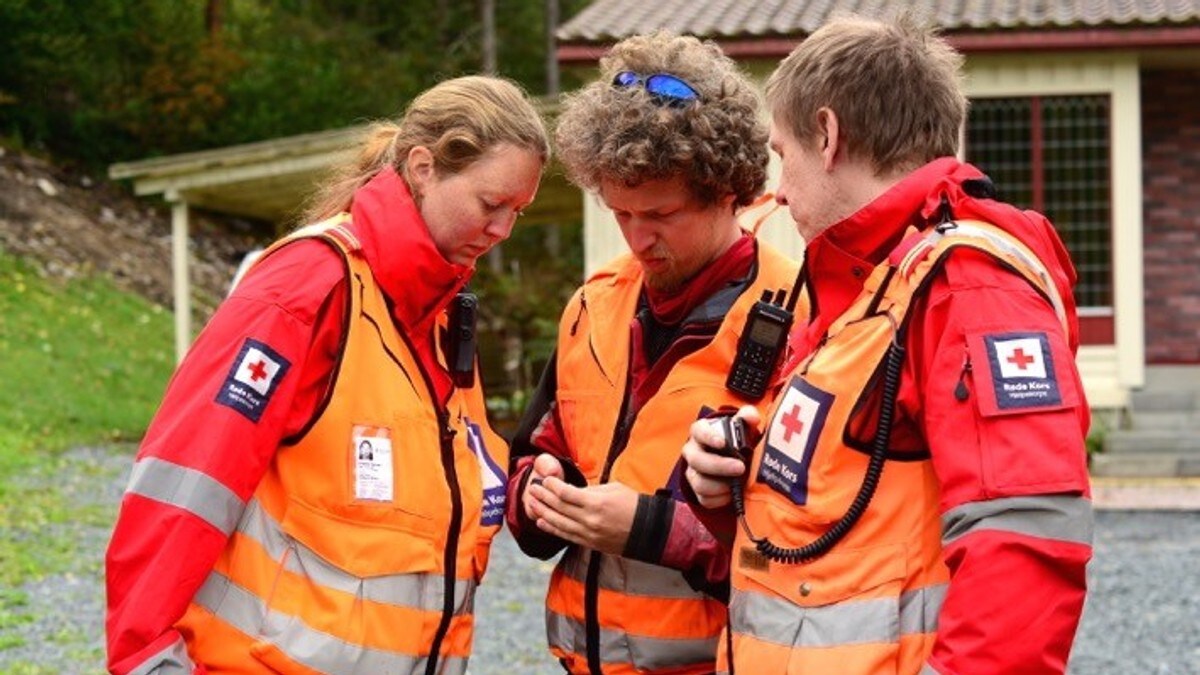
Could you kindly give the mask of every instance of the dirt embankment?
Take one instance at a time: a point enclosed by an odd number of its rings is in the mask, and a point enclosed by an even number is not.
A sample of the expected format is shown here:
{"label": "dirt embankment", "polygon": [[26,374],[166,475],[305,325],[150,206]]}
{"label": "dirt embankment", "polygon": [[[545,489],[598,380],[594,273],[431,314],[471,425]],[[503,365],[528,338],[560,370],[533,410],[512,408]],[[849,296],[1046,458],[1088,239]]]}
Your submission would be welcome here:
{"label": "dirt embankment", "polygon": [[[109,277],[120,287],[169,308],[172,302],[170,212],[158,198],[135,198],[121,186],[0,146],[0,250],[24,258],[39,267],[46,276],[63,280],[98,273]],[[190,221],[190,270],[195,319],[205,321],[222,297],[243,254],[271,236],[264,226],[193,211]]]}

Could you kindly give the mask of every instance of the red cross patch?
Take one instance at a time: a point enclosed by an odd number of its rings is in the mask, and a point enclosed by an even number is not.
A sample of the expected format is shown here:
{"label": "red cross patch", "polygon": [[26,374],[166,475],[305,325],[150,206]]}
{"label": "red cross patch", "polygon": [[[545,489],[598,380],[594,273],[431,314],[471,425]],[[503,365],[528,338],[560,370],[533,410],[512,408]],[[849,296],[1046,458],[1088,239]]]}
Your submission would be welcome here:
{"label": "red cross patch", "polygon": [[1011,413],[1034,409],[1058,408],[1063,406],[1064,402],[1050,339],[1046,332],[997,333],[968,336],[968,344],[974,363],[987,365],[973,369],[979,378],[982,411],[985,415]]}
{"label": "red cross patch", "polygon": [[756,479],[767,484],[799,505],[807,504],[808,472],[812,457],[834,399],[832,394],[818,389],[796,375],[788,384],[768,426],[763,456]]}
{"label": "red cross patch", "polygon": [[233,409],[254,422],[258,422],[272,394],[290,366],[290,362],[264,343],[247,337],[215,400],[219,404],[224,405]]}
{"label": "red cross patch", "polygon": [[483,500],[480,525],[485,526],[499,526],[503,521],[506,499],[507,471],[494,460],[485,444],[481,426],[464,416],[468,446],[473,450],[479,463],[483,490]]}

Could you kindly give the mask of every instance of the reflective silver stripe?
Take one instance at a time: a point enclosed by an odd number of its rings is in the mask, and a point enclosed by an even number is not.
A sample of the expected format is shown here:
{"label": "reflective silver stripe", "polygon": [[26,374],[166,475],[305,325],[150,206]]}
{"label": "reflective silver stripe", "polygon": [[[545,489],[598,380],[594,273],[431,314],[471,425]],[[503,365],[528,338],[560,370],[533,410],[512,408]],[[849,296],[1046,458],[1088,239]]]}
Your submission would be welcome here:
{"label": "reflective silver stripe", "polygon": [[870,643],[896,643],[902,635],[936,632],[938,615],[945,596],[945,587],[939,585],[904,592],[899,598],[887,597],[838,603],[817,607],[801,607],[781,598],[750,592],[734,592],[730,607],[732,628],[736,632],[750,635],[760,640],[794,648],[818,648]]}
{"label": "reflective silver stripe", "polygon": [[1013,497],[966,503],[950,510],[942,516],[943,546],[948,546],[956,540],[972,532],[983,530],[994,530],[1011,532],[1046,539],[1090,545],[1093,537],[1094,523],[1091,501],[1080,496],[1060,495],[1041,495],[1037,496]]}
{"label": "reflective silver stripe", "polygon": [[178,507],[205,521],[226,536],[231,533],[244,507],[244,502],[230,489],[216,480],[200,471],[152,457],[145,457],[135,463],[126,492]]}
{"label": "reflective silver stripe", "polygon": [[[388,575],[362,578],[347,573],[328,562],[307,546],[286,535],[278,523],[262,507],[256,498],[248,504],[243,517],[237,528],[240,533],[258,543],[274,561],[284,560],[286,554],[285,569],[308,578],[325,587],[362,597],[373,602],[408,607],[424,611],[441,612],[443,608],[445,580],[443,575],[422,573]],[[454,587],[455,615],[468,614],[473,611],[476,586],[474,579],[457,579]]]}
{"label": "reflective silver stripe", "polygon": [[942,675],[927,663],[922,666],[917,675]]}
{"label": "reflective silver stripe", "polygon": [[586,654],[586,635],[583,624],[566,616],[553,611],[547,605],[544,615],[544,620],[548,645],[559,648],[567,652],[579,654]]}
{"label": "reflective silver stripe", "polygon": [[[693,664],[709,663],[714,660],[719,640],[717,636],[706,639],[675,639],[638,636],[611,630],[600,629],[599,657],[603,663],[620,664],[631,664],[639,670],[653,670]],[[550,645],[571,653],[586,654],[586,633],[584,624],[572,618],[546,609],[547,638]]]}
{"label": "reflective silver stripe", "polygon": [[901,636],[936,632],[938,625],[938,619],[948,588],[946,584],[936,584],[927,587],[915,589],[903,592],[900,597],[900,632]]}
{"label": "reflective silver stripe", "polygon": [[175,641],[159,652],[146,659],[142,664],[128,673],[128,675],[191,675],[195,669],[195,665],[188,656],[186,645],[182,637],[178,637]]}
{"label": "reflective silver stripe", "polygon": [[331,231],[336,231],[347,242],[349,247],[354,250],[358,250],[362,248],[362,245],[355,235],[343,224],[350,219],[347,218],[330,228]]}
{"label": "reflective silver stripe", "polygon": [[944,232],[932,231],[930,241],[935,242],[943,236],[966,236],[986,240],[1001,252],[1018,259],[1025,265],[1034,271],[1041,281],[1045,292],[1049,294],[1052,305],[1065,331],[1068,326],[1065,309],[1057,287],[1041,260],[1007,238],[981,226],[987,224],[976,221],[954,221],[957,226]]}
{"label": "reflective silver stripe", "polygon": [[[599,553],[593,553],[601,556],[600,571],[598,577],[598,587],[626,595],[653,598],[682,599],[703,599],[709,596],[691,588],[681,572],[661,566]],[[589,550],[572,546],[560,561],[560,566],[566,575],[580,583],[585,583]]]}
{"label": "reflective silver stripe", "polygon": [[[275,611],[269,611],[258,597],[214,571],[197,594],[195,601],[250,638],[267,642],[280,649],[291,659],[315,671],[341,675],[371,675],[382,673],[401,675],[424,672],[427,666],[428,656],[415,656],[365,647],[345,641],[310,627],[298,618]],[[460,675],[466,672],[467,658],[443,656],[439,658],[439,674]],[[411,627],[395,626],[396,630],[411,630]]]}
{"label": "reflective silver stripe", "polygon": [[770,597],[750,592],[741,592],[733,589],[730,601],[729,629],[736,633],[747,634],[764,641],[787,646],[793,645],[797,636],[803,616],[803,609],[781,598]]}

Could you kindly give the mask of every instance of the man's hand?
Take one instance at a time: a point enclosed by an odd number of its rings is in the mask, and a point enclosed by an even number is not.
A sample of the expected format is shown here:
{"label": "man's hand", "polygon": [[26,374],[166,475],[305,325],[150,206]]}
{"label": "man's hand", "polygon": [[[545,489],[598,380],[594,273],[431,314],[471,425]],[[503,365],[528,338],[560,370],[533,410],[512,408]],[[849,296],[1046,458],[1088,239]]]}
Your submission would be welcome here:
{"label": "man's hand", "polygon": [[[719,420],[701,419],[693,423],[690,429],[690,437],[683,447],[682,454],[687,466],[685,476],[702,507],[710,509],[724,507],[731,502],[730,481],[738,478],[746,471],[744,461],[729,455],[733,452],[725,447],[725,440]],[[735,415],[744,420],[748,428],[756,428],[762,419],[754,406],[743,406]]]}
{"label": "man's hand", "polygon": [[562,480],[565,474],[560,460],[551,454],[542,453],[535,458],[527,486],[521,498],[525,514],[531,521],[538,518],[535,506],[539,501],[530,488],[543,482],[546,478],[553,477]]}
{"label": "man's hand", "polygon": [[539,529],[578,545],[615,555],[623,553],[632,525],[638,502],[639,493],[621,483],[610,483],[579,488],[564,482],[561,477],[549,476],[538,484],[531,482],[526,491],[534,497],[530,503]]}

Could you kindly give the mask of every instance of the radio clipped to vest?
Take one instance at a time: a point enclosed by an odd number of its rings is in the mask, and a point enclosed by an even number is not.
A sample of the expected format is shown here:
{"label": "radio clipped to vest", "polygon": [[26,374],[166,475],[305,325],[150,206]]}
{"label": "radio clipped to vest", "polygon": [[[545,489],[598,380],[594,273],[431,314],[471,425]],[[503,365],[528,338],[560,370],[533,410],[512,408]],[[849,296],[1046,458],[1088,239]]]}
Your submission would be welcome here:
{"label": "radio clipped to vest", "polygon": [[445,346],[449,372],[456,388],[471,388],[474,384],[475,366],[475,356],[477,345],[477,335],[476,328],[478,313],[478,299],[476,295],[465,288],[456,294],[449,308],[447,338]]}
{"label": "radio clipped to vest", "polygon": [[725,384],[727,389],[749,401],[757,401],[763,397],[784,351],[794,317],[794,312],[798,291],[794,291],[786,307],[784,301],[785,290],[781,289],[775,292],[765,290],[761,299],[754,304],[748,314],[737,344],[736,353]]}

